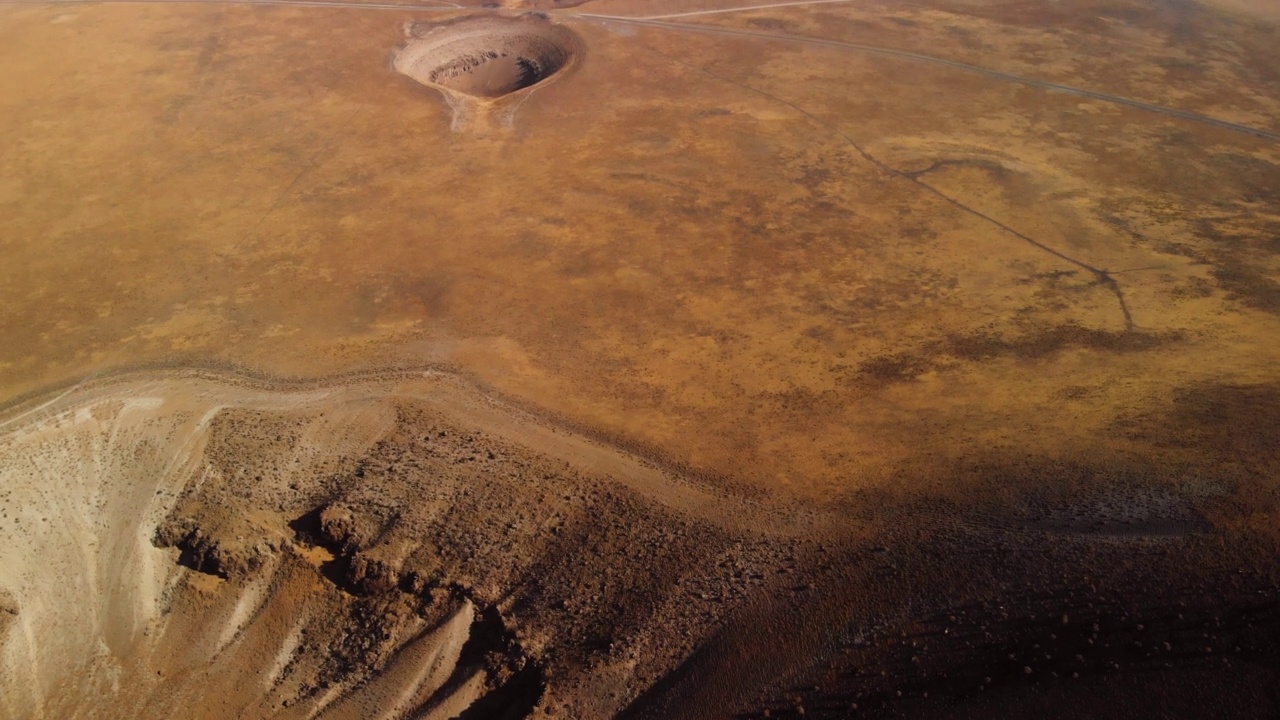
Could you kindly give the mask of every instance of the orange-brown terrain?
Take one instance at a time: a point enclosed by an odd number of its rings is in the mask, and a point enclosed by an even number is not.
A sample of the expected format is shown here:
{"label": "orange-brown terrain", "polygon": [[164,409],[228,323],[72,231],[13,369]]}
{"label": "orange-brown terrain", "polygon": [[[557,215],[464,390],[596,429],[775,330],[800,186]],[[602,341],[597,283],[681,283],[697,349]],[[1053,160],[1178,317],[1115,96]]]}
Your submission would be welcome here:
{"label": "orange-brown terrain", "polygon": [[1263,718],[1280,716],[1280,16],[1266,0],[938,0],[449,2],[0,0],[0,718],[778,718]]}

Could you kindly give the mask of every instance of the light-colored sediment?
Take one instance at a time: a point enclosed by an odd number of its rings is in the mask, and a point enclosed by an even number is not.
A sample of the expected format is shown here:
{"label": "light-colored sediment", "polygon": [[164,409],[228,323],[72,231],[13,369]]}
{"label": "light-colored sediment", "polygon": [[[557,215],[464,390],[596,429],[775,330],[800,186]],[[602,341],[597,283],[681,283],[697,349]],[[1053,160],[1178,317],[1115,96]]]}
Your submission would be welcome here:
{"label": "light-colored sediment", "polygon": [[[223,718],[232,716],[321,718],[452,717],[494,688],[483,666],[459,666],[459,654],[472,633],[475,609],[469,600],[443,598],[416,614],[389,602],[359,636],[356,600],[319,575],[279,515],[264,507],[234,519],[236,536],[221,541],[239,546],[262,564],[223,579],[179,566],[176,550],[156,548],[156,531],[181,498],[224,470],[211,466],[205,455],[213,421],[229,407],[282,411],[288,408],[329,408],[299,437],[288,467],[306,478],[338,454],[362,452],[390,426],[389,409],[373,402],[324,404],[328,392],[282,396],[160,381],[120,387],[65,406],[45,407],[0,437],[0,487],[4,487],[0,536],[0,593],[7,602],[0,642],[3,683],[0,715],[10,718],[133,717]],[[349,667],[329,667],[338,648],[362,640],[369,644],[369,657],[348,657]]]}
{"label": "light-colored sediment", "polygon": [[[0,441],[0,597],[4,597],[2,717],[320,717],[451,717],[497,692],[503,706],[534,708],[545,690],[531,655],[498,615],[502,599],[531,564],[557,565],[563,558],[539,555],[539,535],[574,533],[585,500],[570,491],[552,516],[523,517],[520,507],[470,506],[469,494],[491,492],[495,473],[510,476],[539,498],[556,484],[538,466],[618,487],[676,522],[773,535],[810,533],[832,522],[813,514],[772,511],[683,479],[646,461],[537,420],[476,392],[446,373],[430,371],[383,374],[285,390],[233,375],[176,371],[92,382],[8,412]],[[481,474],[454,479],[415,470],[375,469],[359,461],[407,434],[427,432],[429,418],[469,433],[483,433],[487,457]],[[496,523],[527,538],[519,552],[503,553],[482,529]],[[522,630],[539,652],[554,644],[552,626]],[[455,534],[471,558],[451,567],[449,540]],[[463,442],[457,462],[478,460]],[[424,551],[427,571],[408,569]],[[519,453],[545,458],[526,466]],[[429,527],[444,522],[435,543]],[[678,622],[678,609],[660,622]],[[439,440],[446,449],[462,441]]]}

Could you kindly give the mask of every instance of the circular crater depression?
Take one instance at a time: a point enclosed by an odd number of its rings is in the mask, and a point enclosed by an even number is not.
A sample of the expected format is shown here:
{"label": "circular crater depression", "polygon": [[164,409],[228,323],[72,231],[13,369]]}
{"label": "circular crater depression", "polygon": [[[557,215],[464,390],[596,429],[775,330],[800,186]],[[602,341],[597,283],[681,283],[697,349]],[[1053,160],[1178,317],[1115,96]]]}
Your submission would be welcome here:
{"label": "circular crater depression", "polygon": [[578,47],[577,37],[570,30],[538,17],[527,16],[519,18],[482,17],[411,31],[412,38],[400,48],[392,62],[396,70],[425,85],[445,91],[483,99],[496,99],[535,85],[553,76],[571,63]]}

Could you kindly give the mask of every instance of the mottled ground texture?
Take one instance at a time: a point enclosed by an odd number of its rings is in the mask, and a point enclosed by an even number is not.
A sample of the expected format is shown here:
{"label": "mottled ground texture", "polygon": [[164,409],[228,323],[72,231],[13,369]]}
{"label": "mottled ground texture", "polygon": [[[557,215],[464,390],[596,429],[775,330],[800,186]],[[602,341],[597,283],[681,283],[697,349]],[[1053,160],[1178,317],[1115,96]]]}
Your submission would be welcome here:
{"label": "mottled ground texture", "polygon": [[597,718],[859,717],[1258,718],[1280,715],[1280,19],[1264,0],[864,0],[775,3],[726,0],[604,0],[454,7],[449,3],[0,2],[0,717]]}

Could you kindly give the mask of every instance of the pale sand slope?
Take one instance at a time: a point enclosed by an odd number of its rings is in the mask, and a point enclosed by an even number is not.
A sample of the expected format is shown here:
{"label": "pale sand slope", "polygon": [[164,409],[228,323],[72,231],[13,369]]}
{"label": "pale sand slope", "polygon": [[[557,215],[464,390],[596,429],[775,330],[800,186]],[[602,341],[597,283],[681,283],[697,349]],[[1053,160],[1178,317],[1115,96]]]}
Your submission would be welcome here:
{"label": "pale sand slope", "polygon": [[[352,606],[352,599],[321,579],[297,552],[268,553],[290,544],[283,527],[264,521],[246,541],[266,562],[250,579],[238,583],[192,572],[175,563],[175,552],[153,546],[156,529],[188,487],[208,481],[214,470],[203,459],[212,421],[225,406],[211,398],[189,399],[160,383],[105,394],[69,408],[46,410],[31,424],[11,428],[2,441],[5,462],[0,468],[4,520],[0,534],[0,583],[6,608],[0,646],[4,679],[0,716],[16,718],[125,717],[227,717],[243,712],[284,717],[371,717],[361,708],[424,709],[423,717],[449,717],[481,697],[490,687],[483,668],[457,666],[476,614],[471,601],[442,598],[433,613],[384,618],[382,643],[396,650],[378,680],[353,687],[340,683],[308,693],[323,677],[325,653],[306,653],[308,647],[338,648],[347,629],[333,620]],[[324,449],[333,452],[358,449],[370,436],[323,437]],[[376,430],[379,417],[355,411],[344,419]],[[313,469],[323,453],[297,456],[298,470]],[[259,402],[258,407],[303,404],[312,397]]]}
{"label": "pale sand slope", "polygon": [[[590,609],[517,629],[498,610],[533,566],[567,586],[538,582],[535,600],[553,596],[557,613],[586,597],[613,596],[599,610],[630,603],[626,613],[606,620],[641,646],[653,626],[676,627],[688,643],[705,634],[714,615],[662,606],[659,578],[587,590],[618,557],[592,546],[612,542],[589,520],[611,507],[628,542],[678,529],[656,552],[678,551],[665,566],[696,577],[724,547],[725,527],[748,524],[781,537],[829,523],[820,517],[764,509],[680,479],[638,459],[552,427],[467,390],[447,375],[418,372],[287,392],[267,390],[231,376],[216,380],[183,373],[103,382],[10,412],[0,430],[0,594],[6,612],[0,616],[0,718],[129,717],[450,717],[470,707],[483,718],[497,706],[520,717],[547,698],[539,652],[573,660],[601,622]],[[601,687],[575,690],[592,715],[611,715],[625,698],[609,685],[618,677],[665,673],[688,648],[683,640],[594,672]],[[379,447],[405,447],[406,435],[441,441],[407,460],[375,461]],[[607,499],[592,478],[606,476],[627,492]],[[509,443],[513,438],[561,457],[553,463]],[[456,431],[449,421],[483,422],[487,431]],[[523,492],[541,502],[537,515],[516,497]],[[588,554],[556,546],[556,537]]]}

